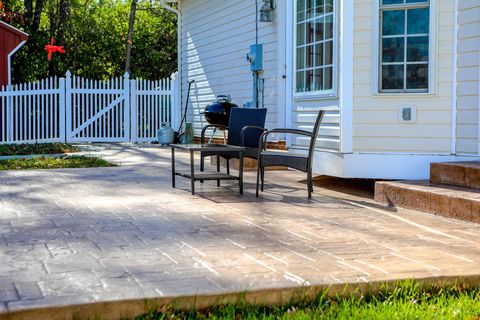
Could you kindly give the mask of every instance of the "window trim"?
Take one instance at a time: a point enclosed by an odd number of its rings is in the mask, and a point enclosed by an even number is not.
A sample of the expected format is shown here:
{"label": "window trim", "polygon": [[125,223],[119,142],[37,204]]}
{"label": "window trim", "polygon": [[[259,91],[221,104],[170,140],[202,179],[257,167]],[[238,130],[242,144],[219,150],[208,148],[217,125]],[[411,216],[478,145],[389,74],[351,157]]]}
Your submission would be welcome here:
{"label": "window trim", "polygon": [[[402,97],[408,95],[416,96],[431,95],[436,95],[437,79],[437,0],[429,0],[430,17],[429,30],[429,54],[428,63],[429,67],[428,80],[428,89],[400,89],[402,90],[395,89],[381,90],[381,67],[382,63],[380,59],[382,47],[381,22],[380,10],[381,10],[380,0],[374,0],[374,4],[372,6],[372,41],[373,39],[372,46],[373,51],[372,58],[372,95],[379,96],[383,96]],[[393,9],[398,8],[403,8],[406,6],[402,4],[400,5],[388,5],[388,7]],[[424,4],[417,4],[413,3],[408,5],[411,7],[424,7]]]}
{"label": "window trim", "polygon": [[301,92],[296,92],[297,76],[297,0],[293,0],[293,33],[292,37],[293,39],[292,43],[293,51],[292,57],[293,81],[292,90],[294,99],[299,100],[315,100],[336,98],[338,95],[338,51],[339,23],[338,18],[339,0],[333,0],[333,39],[332,76],[332,89],[328,90]]}

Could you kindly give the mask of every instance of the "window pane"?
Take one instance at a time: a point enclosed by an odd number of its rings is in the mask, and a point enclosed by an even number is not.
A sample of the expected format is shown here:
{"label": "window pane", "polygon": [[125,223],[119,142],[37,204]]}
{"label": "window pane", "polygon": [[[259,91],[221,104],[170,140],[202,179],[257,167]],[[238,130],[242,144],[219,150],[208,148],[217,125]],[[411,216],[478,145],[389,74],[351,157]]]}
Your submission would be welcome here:
{"label": "window pane", "polygon": [[333,64],[333,39],[332,41],[328,41],[324,43],[325,47],[325,52],[324,59],[325,57],[324,65],[329,65]]}
{"label": "window pane", "polygon": [[407,89],[428,89],[428,64],[414,64],[412,65],[407,65]]}
{"label": "window pane", "polygon": [[314,45],[311,45],[306,47],[306,68],[310,68],[314,66],[313,64],[314,62]]}
{"label": "window pane", "polygon": [[319,16],[324,14],[324,0],[316,0],[316,6],[315,4],[316,9],[315,10],[316,16]]}
{"label": "window pane", "polygon": [[315,20],[315,40],[316,42],[321,41],[324,39],[324,18],[319,18]]}
{"label": "window pane", "polygon": [[296,77],[296,91],[299,92],[305,92],[305,72],[303,71],[299,72],[297,72]]}
{"label": "window pane", "polygon": [[404,75],[404,65],[383,65],[382,68],[382,89],[403,89]]}
{"label": "window pane", "polygon": [[301,48],[297,48],[297,58],[296,56],[297,64],[297,69],[304,69],[305,67],[305,48],[303,47]]}
{"label": "window pane", "polygon": [[325,0],[325,13],[330,13],[334,11],[334,3],[333,5],[334,0]]}
{"label": "window pane", "polygon": [[314,75],[313,70],[307,70],[305,73],[306,78],[305,81],[305,91],[313,91],[314,87]]}
{"label": "window pane", "polygon": [[329,90],[333,89],[333,69],[332,67],[328,67],[324,69],[324,90]]}
{"label": "window pane", "polygon": [[403,35],[405,30],[405,10],[393,10],[389,11],[383,11],[383,35]]}
{"label": "window pane", "polygon": [[395,38],[387,38],[383,39],[382,44],[382,62],[404,62],[404,37],[397,37]]}
{"label": "window pane", "polygon": [[303,23],[297,25],[297,45],[304,45],[305,43],[305,24]]}
{"label": "window pane", "polygon": [[329,15],[325,17],[325,39],[329,39],[333,38],[333,15]]}
{"label": "window pane", "polygon": [[315,46],[315,57],[314,66],[317,67],[322,66],[323,64],[323,54],[324,56],[323,49],[323,44],[321,43],[316,45]]}
{"label": "window pane", "polygon": [[408,34],[429,34],[429,8],[423,8],[421,9],[415,9],[407,10],[407,18],[408,30]]}
{"label": "window pane", "polygon": [[317,91],[323,90],[323,69],[319,68],[321,69],[315,69],[314,73],[315,79],[314,90]]}
{"label": "window pane", "polygon": [[382,0],[382,5],[400,4],[401,4],[405,3],[403,1],[405,0]]}
{"label": "window pane", "polygon": [[306,43],[313,43],[314,41],[315,27],[315,23],[313,22],[307,22],[306,25]]}
{"label": "window pane", "polygon": [[407,61],[410,62],[424,61],[428,61],[429,55],[429,37],[407,37]]}
{"label": "window pane", "polygon": [[315,15],[315,0],[306,0],[306,7],[307,15],[307,19],[313,18]]}
{"label": "window pane", "polygon": [[297,0],[297,22],[299,22],[305,20],[305,0]]}

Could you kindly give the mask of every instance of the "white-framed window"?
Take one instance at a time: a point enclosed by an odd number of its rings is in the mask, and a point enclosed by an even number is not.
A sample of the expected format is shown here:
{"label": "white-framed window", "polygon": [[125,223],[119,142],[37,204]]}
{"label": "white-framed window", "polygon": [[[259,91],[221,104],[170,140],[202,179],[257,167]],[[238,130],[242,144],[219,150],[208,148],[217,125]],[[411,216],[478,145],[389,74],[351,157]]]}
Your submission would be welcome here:
{"label": "white-framed window", "polygon": [[335,51],[336,37],[336,25],[335,0],[295,0],[295,15],[294,68],[295,72],[294,91],[297,96],[328,95],[333,95],[335,91],[336,67]]}
{"label": "white-framed window", "polygon": [[425,93],[429,92],[432,75],[431,50],[431,40],[430,1],[426,0],[380,0],[379,51],[379,93]]}

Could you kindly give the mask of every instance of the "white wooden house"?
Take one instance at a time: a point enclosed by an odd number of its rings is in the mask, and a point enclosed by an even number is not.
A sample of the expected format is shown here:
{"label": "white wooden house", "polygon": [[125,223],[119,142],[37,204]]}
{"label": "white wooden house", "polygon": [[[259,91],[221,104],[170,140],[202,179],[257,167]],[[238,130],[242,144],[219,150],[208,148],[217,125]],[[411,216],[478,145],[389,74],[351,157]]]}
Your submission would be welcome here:
{"label": "white wooden house", "polygon": [[[263,103],[268,109],[267,128],[280,127],[311,129],[317,110],[326,109],[327,113],[318,138],[314,173],[345,177],[389,178],[411,179],[428,177],[430,162],[479,159],[479,120],[480,0],[273,0],[273,22],[259,22],[258,12],[267,0],[161,0],[162,6],[169,8],[169,2],[177,2],[179,18],[179,64],[182,86],[182,102],[186,97],[187,81],[197,80],[192,92],[191,117],[197,131],[206,123],[200,111],[219,94],[229,94],[239,106],[253,99],[252,76],[249,63],[245,58],[251,44],[256,43],[256,26],[258,26],[258,42],[264,44],[262,82]],[[300,151],[306,149],[306,142],[302,137],[279,137],[275,139],[286,139],[288,147]]]}

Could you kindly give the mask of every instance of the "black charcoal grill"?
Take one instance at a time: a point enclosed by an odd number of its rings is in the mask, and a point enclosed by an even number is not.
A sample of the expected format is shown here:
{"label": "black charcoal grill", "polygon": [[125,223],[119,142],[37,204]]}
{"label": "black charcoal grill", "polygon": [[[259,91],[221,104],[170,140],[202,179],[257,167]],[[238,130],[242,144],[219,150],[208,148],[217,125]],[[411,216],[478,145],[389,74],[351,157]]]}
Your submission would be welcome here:
{"label": "black charcoal grill", "polygon": [[206,106],[204,113],[205,118],[209,124],[215,125],[219,125],[228,126],[229,119],[230,115],[230,110],[233,108],[237,108],[239,107],[231,102],[231,96],[219,95],[216,101]]}

